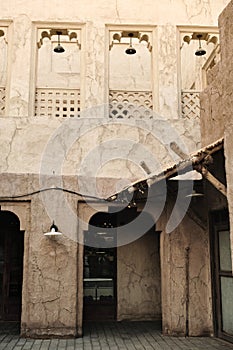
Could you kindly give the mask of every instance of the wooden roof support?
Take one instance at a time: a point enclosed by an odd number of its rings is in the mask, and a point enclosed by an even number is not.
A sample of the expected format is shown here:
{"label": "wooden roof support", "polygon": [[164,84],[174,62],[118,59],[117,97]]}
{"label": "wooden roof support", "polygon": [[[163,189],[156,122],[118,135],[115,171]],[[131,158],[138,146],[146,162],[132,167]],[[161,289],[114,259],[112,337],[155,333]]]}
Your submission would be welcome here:
{"label": "wooden roof support", "polygon": [[227,189],[225,185],[223,184],[216,178],[204,167],[201,168],[201,173],[205,179],[206,179],[219,191],[226,197],[227,197]]}
{"label": "wooden roof support", "polygon": [[[131,185],[124,188],[120,191],[114,194],[105,200],[111,201],[116,199],[118,194],[125,191],[130,187],[134,186],[137,187],[141,183],[150,186],[162,180],[167,179],[175,175],[184,173],[193,169],[199,172],[219,191],[225,196],[227,196],[226,186],[224,185],[218,180],[207,170],[207,166],[212,163],[212,159],[211,155],[222,149],[224,144],[224,139],[222,138],[215,142],[189,155],[181,149],[181,147],[175,142],[170,142],[170,148],[182,159],[169,166],[162,171],[154,174],[149,174],[149,168],[148,173],[149,176],[137,181],[133,182]],[[142,160],[141,165],[143,168],[144,163]]]}
{"label": "wooden roof support", "polygon": [[[199,164],[195,166],[193,163],[193,168],[197,171],[201,173],[203,177],[209,181],[212,185],[226,197],[227,197],[227,189],[225,185],[223,184],[209,172],[205,166],[213,162],[213,160],[209,153],[208,155],[204,153],[200,155],[194,160]],[[175,143],[177,142],[172,142],[170,145],[171,149],[182,159],[184,160],[188,158],[189,156],[181,150],[181,148]]]}

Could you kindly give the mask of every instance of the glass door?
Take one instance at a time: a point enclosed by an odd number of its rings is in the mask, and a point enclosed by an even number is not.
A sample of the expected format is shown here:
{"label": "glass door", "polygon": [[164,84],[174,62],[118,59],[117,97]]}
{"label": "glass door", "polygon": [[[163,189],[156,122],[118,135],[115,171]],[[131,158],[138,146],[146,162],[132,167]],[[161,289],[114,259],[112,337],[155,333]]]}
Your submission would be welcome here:
{"label": "glass door", "polygon": [[115,288],[116,282],[116,259],[115,248],[97,248],[86,246],[85,245],[84,252],[84,321],[99,321],[115,320],[116,296]]}
{"label": "glass door", "polygon": [[217,315],[217,330],[218,336],[227,340],[233,341],[233,287],[232,264],[231,250],[230,239],[230,230],[226,227],[221,227],[217,226],[215,232],[215,241],[216,273],[216,299],[217,303],[216,307]]}
{"label": "glass door", "polygon": [[101,321],[114,320],[116,316],[116,264],[116,254],[115,241],[116,237],[115,218],[108,213],[96,213],[90,223],[89,230],[84,232],[84,240],[85,244],[84,249],[83,272],[83,301],[84,309],[83,315],[84,321]]}

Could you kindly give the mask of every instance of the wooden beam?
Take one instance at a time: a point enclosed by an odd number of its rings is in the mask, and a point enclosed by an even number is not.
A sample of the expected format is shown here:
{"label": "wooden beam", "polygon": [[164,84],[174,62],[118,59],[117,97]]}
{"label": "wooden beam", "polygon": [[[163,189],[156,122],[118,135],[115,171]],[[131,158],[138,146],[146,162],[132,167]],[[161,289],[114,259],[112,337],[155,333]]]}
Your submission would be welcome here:
{"label": "wooden beam", "polygon": [[[203,157],[203,153],[200,158],[200,156],[195,159],[195,162],[199,162],[198,166],[194,167],[194,169],[201,173],[205,179],[206,179],[219,191],[225,196],[227,197],[227,189],[225,185],[223,184],[209,172],[205,166],[203,166],[202,162],[207,165],[212,162],[212,157],[208,154],[204,155],[204,159]],[[178,146],[176,142],[170,142],[170,147],[180,158],[184,160],[188,158],[188,155],[182,151],[180,147]]]}
{"label": "wooden beam", "polygon": [[225,185],[223,184],[216,178],[204,167],[201,168],[201,173],[205,179],[206,179],[219,191],[226,197],[227,197],[227,189]]}
{"label": "wooden beam", "polygon": [[174,141],[170,143],[170,147],[173,151],[175,153],[182,159],[184,160],[189,158],[189,155],[187,153],[183,152],[183,151],[175,141]]}

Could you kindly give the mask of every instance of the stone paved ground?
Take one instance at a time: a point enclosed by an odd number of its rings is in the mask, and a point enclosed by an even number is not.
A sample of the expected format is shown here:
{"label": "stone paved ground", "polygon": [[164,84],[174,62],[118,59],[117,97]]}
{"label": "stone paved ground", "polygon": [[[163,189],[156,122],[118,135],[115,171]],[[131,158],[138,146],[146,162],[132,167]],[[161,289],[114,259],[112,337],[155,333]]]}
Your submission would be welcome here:
{"label": "stone paved ground", "polygon": [[233,345],[217,339],[209,338],[196,338],[192,337],[188,338],[162,336],[157,325],[153,322],[137,322],[129,323],[124,322],[120,323],[96,323],[88,324],[85,328],[84,337],[75,339],[29,339],[19,338],[18,331],[15,326],[4,325],[0,325],[0,350],[8,350],[12,349],[17,350],[53,350],[57,349],[64,350],[71,350],[75,349],[80,350],[161,350],[223,350],[233,350]]}

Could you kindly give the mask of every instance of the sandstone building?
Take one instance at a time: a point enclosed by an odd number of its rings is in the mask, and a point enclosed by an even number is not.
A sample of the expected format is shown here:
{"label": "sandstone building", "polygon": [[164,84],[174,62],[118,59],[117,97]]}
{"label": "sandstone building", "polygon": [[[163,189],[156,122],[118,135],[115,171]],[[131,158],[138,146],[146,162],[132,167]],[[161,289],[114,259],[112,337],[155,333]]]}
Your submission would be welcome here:
{"label": "sandstone building", "polygon": [[233,1],[219,0],[145,1],[68,1],[58,6],[56,1],[19,2],[12,0],[0,8],[0,98],[1,146],[0,199],[0,321],[20,321],[22,335],[34,337],[66,336],[82,336],[83,323],[92,320],[114,320],[118,321],[157,320],[161,324],[163,334],[194,336],[205,335],[233,339],[233,284],[230,240],[230,225],[232,221],[231,164],[231,120],[232,66],[230,42],[233,35]]}

